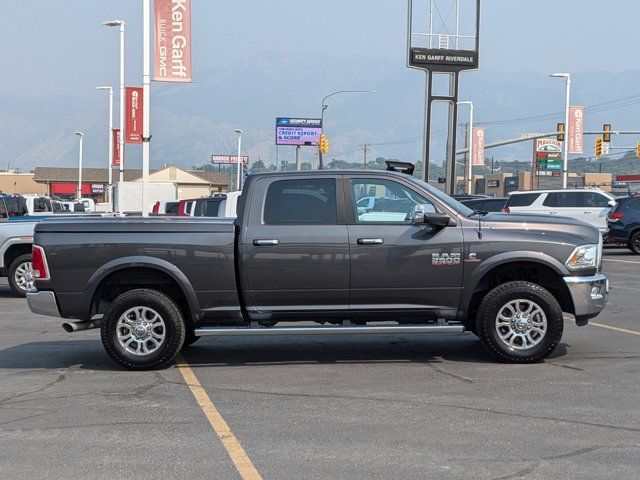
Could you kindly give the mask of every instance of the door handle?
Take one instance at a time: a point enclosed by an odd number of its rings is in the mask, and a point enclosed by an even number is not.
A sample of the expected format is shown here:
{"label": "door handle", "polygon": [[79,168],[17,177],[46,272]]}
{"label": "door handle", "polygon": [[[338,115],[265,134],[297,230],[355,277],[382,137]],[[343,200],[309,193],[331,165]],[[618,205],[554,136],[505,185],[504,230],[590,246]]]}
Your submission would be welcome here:
{"label": "door handle", "polygon": [[382,245],[385,241],[381,238],[358,238],[357,240],[357,244],[362,245]]}
{"label": "door handle", "polygon": [[558,213],[557,211],[550,211],[548,212],[550,215],[554,215]]}
{"label": "door handle", "polygon": [[257,239],[253,240],[253,245],[256,246],[274,246],[279,244],[279,240],[275,239]]}
{"label": "door handle", "polygon": [[594,212],[590,211],[585,211],[582,213],[587,214],[591,214]]}

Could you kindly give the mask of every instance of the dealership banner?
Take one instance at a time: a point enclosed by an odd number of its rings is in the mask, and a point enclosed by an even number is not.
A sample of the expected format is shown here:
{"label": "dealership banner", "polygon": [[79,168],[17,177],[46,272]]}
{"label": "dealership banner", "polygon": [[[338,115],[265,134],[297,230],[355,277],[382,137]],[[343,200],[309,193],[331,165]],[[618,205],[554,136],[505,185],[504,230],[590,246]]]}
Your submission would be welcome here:
{"label": "dealership banner", "polygon": [[584,154],[584,111],[585,107],[581,106],[570,106],[569,117],[568,144],[568,154]]}
{"label": "dealership banner", "polygon": [[472,157],[472,166],[483,166],[485,163],[485,127],[474,127],[472,134],[473,140]]}
{"label": "dealership banner", "polygon": [[140,87],[126,87],[125,92],[125,113],[126,117],[125,130],[125,143],[142,143],[143,123],[143,89]]}
{"label": "dealership banner", "polygon": [[153,80],[167,82],[191,82],[191,0],[154,0],[154,71]]}
{"label": "dealership banner", "polygon": [[113,145],[112,149],[113,153],[112,163],[112,167],[120,167],[120,145],[119,141],[120,133],[120,129],[112,129],[112,139]]}

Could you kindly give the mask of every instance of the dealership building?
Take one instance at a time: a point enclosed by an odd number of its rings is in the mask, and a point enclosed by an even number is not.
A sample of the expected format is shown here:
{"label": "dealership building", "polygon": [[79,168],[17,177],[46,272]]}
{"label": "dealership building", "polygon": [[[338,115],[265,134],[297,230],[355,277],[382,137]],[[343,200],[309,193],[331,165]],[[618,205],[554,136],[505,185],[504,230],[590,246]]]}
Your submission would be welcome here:
{"label": "dealership building", "polygon": [[[185,170],[175,166],[169,166],[163,169],[150,171],[149,179],[150,183],[175,183],[178,191],[178,198],[193,198],[208,197],[215,193],[228,191],[229,178],[226,172],[195,171]],[[78,168],[36,167],[32,175],[34,184],[39,185],[41,193],[50,196],[69,198],[76,196],[78,185]],[[99,168],[83,168],[82,173],[82,196],[94,198],[98,202],[103,202],[108,185],[108,170]],[[124,170],[124,182],[137,182],[142,180],[142,170],[136,169]],[[114,184],[119,178],[119,171],[113,170],[113,176]]]}

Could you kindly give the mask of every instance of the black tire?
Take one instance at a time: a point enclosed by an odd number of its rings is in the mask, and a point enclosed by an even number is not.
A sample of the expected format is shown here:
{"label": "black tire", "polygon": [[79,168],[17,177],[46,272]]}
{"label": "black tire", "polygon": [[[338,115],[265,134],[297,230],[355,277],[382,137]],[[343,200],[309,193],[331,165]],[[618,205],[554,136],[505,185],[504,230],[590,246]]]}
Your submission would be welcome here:
{"label": "black tire", "polygon": [[[104,348],[114,361],[127,369],[136,370],[145,370],[160,369],[168,366],[180,351],[185,340],[185,323],[181,312],[175,303],[165,294],[155,290],[147,289],[136,289],[120,295],[113,301],[109,310],[105,316],[101,329],[101,337]],[[145,309],[144,315],[137,317],[135,312],[129,313],[126,318],[135,323],[140,318],[140,329],[144,328],[145,320],[153,320],[156,313],[164,325],[156,329],[147,327],[147,339],[136,339],[133,328],[119,321],[125,322],[125,314],[133,308]],[[151,346],[153,350],[147,353],[143,352],[139,353],[132,352],[125,347],[118,338],[118,332],[132,339],[130,345],[143,345],[144,350]],[[159,342],[150,338],[152,330],[156,335],[164,333],[163,339]]]}
{"label": "black tire", "polygon": [[633,234],[630,239],[628,244],[628,248],[636,255],[640,255],[640,231],[638,231]]}
{"label": "black tire", "polygon": [[[494,357],[503,362],[510,363],[533,363],[542,361],[553,351],[562,337],[564,324],[562,309],[553,295],[548,291],[537,284],[521,281],[514,281],[500,285],[489,292],[481,302],[476,319],[476,332],[485,347]],[[505,324],[497,325],[498,315],[514,312],[508,308],[509,304],[518,300],[522,301],[521,306],[522,322],[516,326],[517,314],[512,314],[512,322]],[[533,304],[540,308],[532,310],[533,315],[528,316],[522,308]],[[540,328],[540,323],[546,316],[546,328],[543,333],[530,327]],[[536,314],[540,309],[544,315]],[[503,340],[500,335],[507,338]],[[506,344],[511,340],[511,345]],[[522,327],[523,331],[517,330]],[[528,346],[531,340],[532,345]]]}
{"label": "black tire", "polygon": [[182,349],[183,348],[187,347],[198,341],[201,337],[196,335],[195,334],[193,329],[187,329],[185,333],[185,338]]}
{"label": "black tire", "polygon": [[[16,273],[19,268],[27,266],[28,265],[31,270],[32,254],[24,254],[14,259],[9,266],[8,271],[8,282],[12,291],[16,296],[25,297],[28,290],[28,284],[27,286],[16,279]],[[33,284],[33,279],[30,280],[31,284]]]}

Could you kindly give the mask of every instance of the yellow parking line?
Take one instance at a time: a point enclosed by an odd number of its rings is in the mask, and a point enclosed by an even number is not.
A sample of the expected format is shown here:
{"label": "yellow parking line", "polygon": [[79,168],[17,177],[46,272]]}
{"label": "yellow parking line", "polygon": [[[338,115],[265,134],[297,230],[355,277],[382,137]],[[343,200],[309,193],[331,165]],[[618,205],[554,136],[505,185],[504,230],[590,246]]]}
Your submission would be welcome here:
{"label": "yellow parking line", "polygon": [[613,262],[627,263],[634,264],[639,264],[640,266],[640,262],[631,261],[627,260],[621,260],[615,259],[605,258],[602,260]]}
{"label": "yellow parking line", "polygon": [[181,354],[177,359],[177,366],[185,381],[209,422],[219,438],[243,480],[262,480],[262,477],[220,413],[199,381],[188,363]]}
{"label": "yellow parking line", "polygon": [[619,332],[624,333],[640,336],[640,331],[633,330],[616,327],[611,326],[599,323],[589,321],[589,325],[590,325]]}

